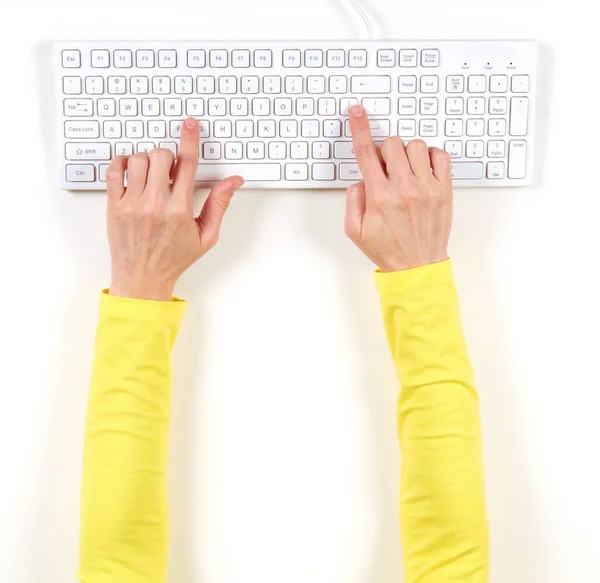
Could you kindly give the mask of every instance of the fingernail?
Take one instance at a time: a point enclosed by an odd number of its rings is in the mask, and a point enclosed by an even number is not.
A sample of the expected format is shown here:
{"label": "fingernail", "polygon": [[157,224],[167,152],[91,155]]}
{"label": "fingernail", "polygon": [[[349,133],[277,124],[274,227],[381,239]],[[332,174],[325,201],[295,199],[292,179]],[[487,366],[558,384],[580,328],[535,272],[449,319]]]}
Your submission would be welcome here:
{"label": "fingernail", "polygon": [[234,190],[236,190],[240,188],[244,183],[245,182],[243,178],[240,178],[234,182],[233,186]]}
{"label": "fingernail", "polygon": [[192,118],[188,118],[185,120],[185,124],[188,129],[193,129],[197,126],[197,122],[196,119]]}
{"label": "fingernail", "polygon": [[364,115],[365,111],[363,107],[359,105],[355,105],[350,110],[352,114],[356,117],[360,117]]}

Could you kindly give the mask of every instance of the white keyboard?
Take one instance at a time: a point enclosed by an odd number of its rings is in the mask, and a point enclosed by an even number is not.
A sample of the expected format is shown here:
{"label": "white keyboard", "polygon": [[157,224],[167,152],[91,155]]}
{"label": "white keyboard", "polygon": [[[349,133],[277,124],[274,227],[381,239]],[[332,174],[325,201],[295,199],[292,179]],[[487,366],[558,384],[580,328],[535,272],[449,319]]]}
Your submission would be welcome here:
{"label": "white keyboard", "polygon": [[60,186],[70,190],[103,190],[106,170],[112,156],[166,147],[177,153],[181,123],[186,116],[196,116],[201,126],[200,161],[196,181],[203,187],[236,173],[244,177],[248,188],[344,188],[362,177],[354,158],[347,118],[348,108],[359,102],[369,112],[374,140],[381,143],[387,136],[400,135],[406,142],[418,137],[451,153],[454,186],[522,186],[532,183],[537,46],[534,41],[407,41],[147,42],[55,42],[57,128]]}

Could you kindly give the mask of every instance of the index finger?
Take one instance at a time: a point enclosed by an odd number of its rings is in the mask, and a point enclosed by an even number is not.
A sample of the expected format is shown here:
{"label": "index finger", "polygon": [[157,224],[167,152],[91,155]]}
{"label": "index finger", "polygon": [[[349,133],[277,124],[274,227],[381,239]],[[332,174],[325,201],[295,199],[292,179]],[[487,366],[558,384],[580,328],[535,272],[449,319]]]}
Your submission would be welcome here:
{"label": "index finger", "polygon": [[355,157],[364,179],[367,184],[370,182],[380,182],[385,181],[386,177],[379,158],[378,152],[372,137],[368,117],[365,109],[358,105],[349,110],[349,119]]}
{"label": "index finger", "polygon": [[196,119],[192,118],[187,118],[183,123],[181,128],[179,153],[174,173],[173,184],[173,194],[191,199],[191,195],[193,192],[198,162],[199,134],[199,125]]}

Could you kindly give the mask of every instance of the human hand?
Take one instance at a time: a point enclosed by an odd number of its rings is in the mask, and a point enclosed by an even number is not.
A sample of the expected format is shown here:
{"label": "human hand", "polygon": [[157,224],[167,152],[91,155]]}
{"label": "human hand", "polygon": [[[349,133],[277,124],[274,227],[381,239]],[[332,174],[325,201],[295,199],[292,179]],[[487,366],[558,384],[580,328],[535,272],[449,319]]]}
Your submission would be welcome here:
{"label": "human hand", "polygon": [[[109,294],[132,298],[152,300],[170,300],[176,282],[182,273],[216,244],[224,215],[234,193],[243,183],[243,178],[235,176],[223,180],[212,189],[198,218],[193,216],[193,191],[198,159],[199,125],[195,119],[189,118],[182,124],[178,159],[173,170],[174,156],[168,149],[155,149],[148,153],[114,157],[106,173],[106,181],[108,194],[107,227],[111,255],[112,279]],[[127,171],[127,187],[124,186],[124,172]]]}
{"label": "human hand", "polygon": [[452,186],[449,157],[446,151],[436,148],[428,148],[422,140],[412,140],[406,146],[400,137],[390,137],[383,142],[379,154],[371,135],[367,114],[363,107],[355,106],[350,112],[349,117],[355,156],[364,180],[348,188],[345,222],[345,233],[383,272],[399,271],[442,261],[448,258],[447,249],[452,220]]}

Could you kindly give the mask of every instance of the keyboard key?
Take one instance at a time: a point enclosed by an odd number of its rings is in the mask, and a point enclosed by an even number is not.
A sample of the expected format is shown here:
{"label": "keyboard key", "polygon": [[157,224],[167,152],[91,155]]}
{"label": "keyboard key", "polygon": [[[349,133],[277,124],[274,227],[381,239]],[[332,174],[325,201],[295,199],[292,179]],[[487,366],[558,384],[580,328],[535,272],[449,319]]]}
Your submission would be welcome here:
{"label": "keyboard key", "polygon": [[312,147],[312,157],[315,159],[328,159],[330,156],[330,143],[325,141],[319,141],[317,142],[313,142]]}
{"label": "keyboard key", "polygon": [[422,97],[420,100],[420,114],[429,116],[436,115],[438,111],[438,102],[437,98],[428,98]]}
{"label": "keyboard key", "polygon": [[67,142],[65,145],[65,158],[68,160],[109,160],[111,157],[110,143],[106,142],[85,143],[73,142]]}
{"label": "keyboard key", "polygon": [[386,94],[391,92],[391,76],[353,76],[351,79],[351,93],[355,93],[368,94],[373,93]]}
{"label": "keyboard key", "polygon": [[422,93],[437,93],[439,88],[439,78],[436,76],[422,76],[421,78],[420,89]]}
{"label": "keyboard key", "polygon": [[382,67],[386,68],[395,66],[395,58],[396,52],[392,49],[379,49],[377,53],[377,63],[378,67]]}
{"label": "keyboard key", "polygon": [[171,78],[167,76],[156,76],[152,78],[152,92],[155,94],[167,94],[171,93]]}
{"label": "keyboard key", "polygon": [[257,68],[270,68],[272,65],[272,51],[267,49],[268,50],[254,50],[254,66]]}
{"label": "keyboard key", "polygon": [[115,99],[109,98],[105,98],[97,100],[97,115],[100,117],[112,117],[116,115],[116,103]]}
{"label": "keyboard key", "polygon": [[299,142],[290,142],[290,157],[293,159],[308,159],[308,143],[304,141]]}
{"label": "keyboard key", "polygon": [[136,64],[138,68],[150,68],[154,67],[155,60],[154,51],[152,50],[136,50]]}
{"label": "keyboard key", "polygon": [[437,120],[433,119],[422,119],[419,123],[419,133],[421,137],[433,137],[437,136]]}
{"label": "keyboard key", "polygon": [[[125,134],[126,138],[140,138],[144,137],[144,125],[142,121],[136,120],[129,120],[125,122]],[[171,135],[171,137],[179,137],[179,133],[178,132],[176,136]],[[179,122],[179,130],[181,125],[181,122]]]}
{"label": "keyboard key", "polygon": [[312,180],[322,181],[335,180],[335,165],[332,163],[314,163],[311,168],[312,172]]}
{"label": "keyboard key", "polygon": [[527,97],[512,97],[510,105],[510,127],[509,132],[511,136],[523,136],[527,135],[528,119],[528,113],[529,101]]}
{"label": "keyboard key", "polygon": [[488,136],[502,136],[506,135],[506,119],[490,119],[488,122]]}
{"label": "keyboard key", "polygon": [[[381,119],[370,119],[369,121],[371,133],[372,137],[390,137],[390,121]],[[350,125],[348,119],[345,122],[345,137],[351,137]]]}
{"label": "keyboard key", "polygon": [[417,108],[416,103],[416,98],[399,98],[398,103],[398,111],[399,115],[413,116],[416,115],[416,110]]}
{"label": "keyboard key", "polygon": [[349,98],[340,98],[340,114],[346,117],[349,113],[349,110],[354,106],[358,104],[358,99],[354,97]]}
{"label": "keyboard key", "polygon": [[465,149],[465,156],[468,158],[482,158],[484,155],[484,142],[481,140],[470,140],[466,142]]}
{"label": "keyboard key", "polygon": [[462,97],[456,98],[452,97],[448,97],[446,100],[446,104],[445,111],[447,115],[462,115],[464,110],[464,100]]}
{"label": "keyboard key", "polygon": [[101,49],[103,50],[91,50],[91,66],[94,68],[108,68],[110,65],[110,52],[107,50]]}
{"label": "keyboard key", "polygon": [[136,77],[131,77],[130,82],[130,94],[148,94],[149,90],[149,81],[147,77],[139,76],[134,76]]}
{"label": "keyboard key", "polygon": [[326,116],[335,115],[336,111],[336,100],[333,98],[318,98],[318,115],[322,116]]}
{"label": "keyboard key", "polygon": [[211,116],[222,116],[226,115],[227,111],[227,103],[226,99],[222,98],[212,98],[208,100],[208,114]]}
{"label": "keyboard key", "polygon": [[117,142],[115,145],[115,155],[122,155],[127,156],[133,154],[133,144],[129,142]]}
{"label": "keyboard key", "polygon": [[269,159],[286,159],[286,150],[287,146],[286,142],[277,141],[279,142],[270,142],[268,147],[269,153]]}
{"label": "keyboard key", "polygon": [[349,51],[348,60],[348,66],[354,68],[363,68],[367,66],[367,51],[364,49],[353,49]]}
{"label": "keyboard key", "polygon": [[205,142],[203,145],[203,158],[206,160],[215,160],[221,158],[221,144],[218,142]]}
{"label": "keyboard key", "polygon": [[323,125],[323,137],[341,137],[341,120],[324,120]]}
{"label": "keyboard key", "polygon": [[178,153],[178,147],[176,142],[159,142],[158,147],[161,149],[167,149],[171,151],[173,153],[174,157],[176,157]]}
{"label": "keyboard key", "polygon": [[106,172],[109,166],[108,164],[100,164],[98,168],[99,176],[99,180],[102,182],[106,182]]}
{"label": "keyboard key", "polygon": [[147,133],[148,137],[153,138],[163,138],[167,137],[166,134],[166,122],[163,120],[154,120],[148,122]]}
{"label": "keyboard key", "polygon": [[301,94],[303,91],[303,78],[300,76],[285,76],[285,93],[292,94]]}
{"label": "keyboard key", "polygon": [[490,97],[489,100],[488,111],[490,115],[503,115],[507,113],[507,97]]}
{"label": "keyboard key", "polygon": [[458,158],[462,157],[462,141],[446,141],[444,144],[444,150],[446,150],[451,158]]}
{"label": "keyboard key", "polygon": [[334,159],[354,159],[355,157],[353,145],[352,141],[339,141],[333,143],[334,149]]}
{"label": "keyboard key", "polygon": [[253,98],[252,101],[252,115],[257,116],[266,116],[270,115],[270,99],[266,98]]}
{"label": "keyboard key", "polygon": [[103,122],[103,137],[106,138],[118,139],[122,137],[122,122],[118,120],[107,120]]}
{"label": "keyboard key", "polygon": [[193,89],[194,83],[192,76],[175,76],[175,94],[189,94],[193,93]]}
{"label": "keyboard key", "polygon": [[241,138],[247,138],[254,137],[254,122],[251,120],[238,120],[235,125],[236,127],[236,137]]}
{"label": "keyboard key", "polygon": [[255,76],[243,76],[241,79],[241,90],[242,94],[255,94],[259,93],[259,77]]}
{"label": "keyboard key", "polygon": [[209,55],[210,61],[210,66],[213,68],[223,68],[227,67],[228,63],[228,51],[220,49],[215,49],[210,51]]}
{"label": "keyboard key", "polygon": [[467,100],[467,113],[470,115],[481,115],[485,113],[485,99],[482,97],[469,97]]}
{"label": "keyboard key", "polygon": [[[182,100],[179,98],[164,98],[163,114],[166,116],[173,117],[180,117],[182,114]],[[194,115],[192,114],[186,114],[189,115]]]}
{"label": "keyboard key", "polygon": [[344,76],[331,76],[329,79],[329,92],[333,94],[345,94],[347,91],[347,78]]}
{"label": "keyboard key", "polygon": [[64,125],[64,138],[96,138],[100,137],[99,122],[97,121],[66,121]]}
{"label": "keyboard key", "polygon": [[95,168],[93,164],[78,165],[72,164],[67,164],[65,168],[66,170],[66,180],[69,182],[94,182],[95,178]]}
{"label": "keyboard key", "polygon": [[485,75],[470,75],[468,78],[468,92],[473,93],[484,93],[486,90],[486,79]]}
{"label": "keyboard key", "polygon": [[232,137],[232,122],[229,120],[220,120],[214,122],[213,133],[214,137],[219,138],[228,138]]}
{"label": "keyboard key", "polygon": [[522,179],[526,177],[527,142],[524,140],[513,140],[509,142],[508,165],[508,178],[513,179]]}
{"label": "keyboard key", "polygon": [[451,175],[453,179],[468,180],[480,179],[483,178],[483,162],[451,162]]}
{"label": "keyboard key", "polygon": [[504,162],[487,162],[487,171],[486,176],[490,179],[500,179],[504,178],[504,174],[505,166]]}
{"label": "keyboard key", "polygon": [[280,123],[280,137],[284,138],[294,138],[298,137],[298,124],[296,120],[282,120]]}
{"label": "keyboard key", "polygon": [[265,146],[264,142],[257,142],[253,141],[247,143],[247,158],[253,160],[261,160],[265,158]]}
{"label": "keyboard key", "polygon": [[119,100],[119,114],[124,117],[133,117],[137,116],[138,112],[138,103],[137,99],[133,98],[123,98]]}
{"label": "keyboard key", "polygon": [[416,93],[417,89],[417,76],[399,76],[399,93],[406,94],[411,94]]}
{"label": "keyboard key", "polygon": [[224,94],[235,94],[237,91],[237,77],[233,76],[220,76],[219,79],[219,93]]}
{"label": "keyboard key", "polygon": [[449,137],[459,137],[463,135],[463,119],[447,119],[445,123],[445,135]]}
{"label": "keyboard key", "polygon": [[410,67],[408,68],[416,67],[418,63],[418,54],[417,50],[413,49],[407,49],[399,51],[399,66],[402,67]]}
{"label": "keyboard key", "polygon": [[274,138],[276,134],[276,124],[274,120],[259,120],[257,126],[258,124],[258,129],[257,133],[258,137],[265,138]]}
{"label": "keyboard key", "polygon": [[122,76],[109,76],[108,79],[108,94],[126,94],[126,78]]}
{"label": "keyboard key", "polygon": [[177,54],[176,50],[159,50],[158,55],[158,63],[160,68],[175,68],[177,65]]}
{"label": "keyboard key", "polygon": [[92,99],[86,99],[67,98],[63,100],[63,112],[66,117],[87,117],[93,115],[93,103]]}
{"label": "keyboard key", "polygon": [[201,183],[212,182],[217,182],[233,175],[239,175],[243,177],[245,182],[261,181],[259,182],[278,181],[281,179],[281,168],[280,164],[259,163],[228,163],[210,164],[200,163],[196,173],[196,181]]}
{"label": "keyboard key", "polygon": [[308,164],[302,163],[297,164],[285,164],[285,179],[293,181],[304,181],[308,179]]}
{"label": "keyboard key", "polygon": [[292,98],[276,98],[274,101],[274,115],[279,116],[287,116],[292,114]]}
{"label": "keyboard key", "polygon": [[425,49],[421,51],[421,63],[422,67],[439,67],[439,50],[435,49]]}
{"label": "keyboard key", "polygon": [[309,76],[307,79],[307,93],[312,94],[321,94],[325,93],[325,77],[321,76]]}
{"label": "keyboard key", "polygon": [[281,77],[277,76],[266,76],[263,80],[263,93],[268,94],[281,94]]}
{"label": "keyboard key", "polygon": [[363,98],[361,104],[366,110],[369,115],[379,116],[384,115],[389,115],[391,111],[391,102],[389,98]]}
{"label": "keyboard key", "polygon": [[230,100],[230,115],[235,116],[247,116],[249,111],[249,102],[247,98],[235,98]]}
{"label": "keyboard key", "polygon": [[492,93],[503,93],[507,92],[508,88],[508,77],[505,75],[491,75],[490,80],[489,91]]}
{"label": "keyboard key", "polygon": [[487,148],[487,153],[488,157],[493,158],[503,158],[505,155],[505,142],[501,140],[489,140]]}
{"label": "keyboard key", "polygon": [[357,163],[339,163],[339,180],[358,181],[362,179],[362,175]]}
{"label": "keyboard key", "polygon": [[225,159],[241,160],[243,157],[243,146],[242,142],[226,142],[225,147]]}
{"label": "keyboard key", "polygon": [[206,65],[206,59],[205,50],[200,49],[187,50],[187,64],[188,68],[204,68]]}
{"label": "keyboard key", "polygon": [[160,113],[160,100],[156,98],[147,98],[141,100],[142,108],[142,116],[158,116]]}
{"label": "keyboard key", "polygon": [[87,94],[95,95],[104,93],[104,78],[99,76],[91,76],[85,78],[85,88]]}
{"label": "keyboard key", "polygon": [[62,60],[62,68],[81,68],[81,54],[79,50],[74,49],[72,50],[63,50],[61,54]]}
{"label": "keyboard key", "polygon": [[464,90],[464,76],[460,75],[453,76],[446,76],[446,89],[447,93],[462,93]]}
{"label": "keyboard key", "polygon": [[283,50],[283,67],[288,68],[299,68],[301,65],[301,51],[296,49],[289,50]]}
{"label": "keyboard key", "polygon": [[201,98],[187,98],[186,101],[186,116],[200,116],[204,115],[204,100]]}
{"label": "keyboard key", "polygon": [[529,90],[530,80],[529,75],[513,75],[511,79],[511,91],[514,93],[527,93]]}
{"label": "keyboard key", "polygon": [[327,51],[327,66],[333,68],[339,68],[344,67],[345,63],[345,50],[331,49]]}
{"label": "keyboard key", "polygon": [[67,77],[63,77],[63,93],[71,95],[77,95],[81,94],[82,90],[82,82],[81,77],[76,77],[71,76]]}
{"label": "keyboard key", "polygon": [[467,119],[467,127],[466,134],[469,136],[483,136],[485,133],[485,121],[482,119]]}
{"label": "keyboard key", "polygon": [[301,125],[301,133],[302,137],[312,138],[319,136],[319,121],[315,119],[311,120],[302,120]]}
{"label": "keyboard key", "polygon": [[202,76],[196,78],[197,93],[202,94],[215,94],[215,78],[211,76]]}
{"label": "keyboard key", "polygon": [[416,120],[400,120],[398,123],[398,135],[403,138],[408,138],[416,136]]}
{"label": "keyboard key", "polygon": [[250,68],[250,50],[232,50],[232,66],[235,68]]}

